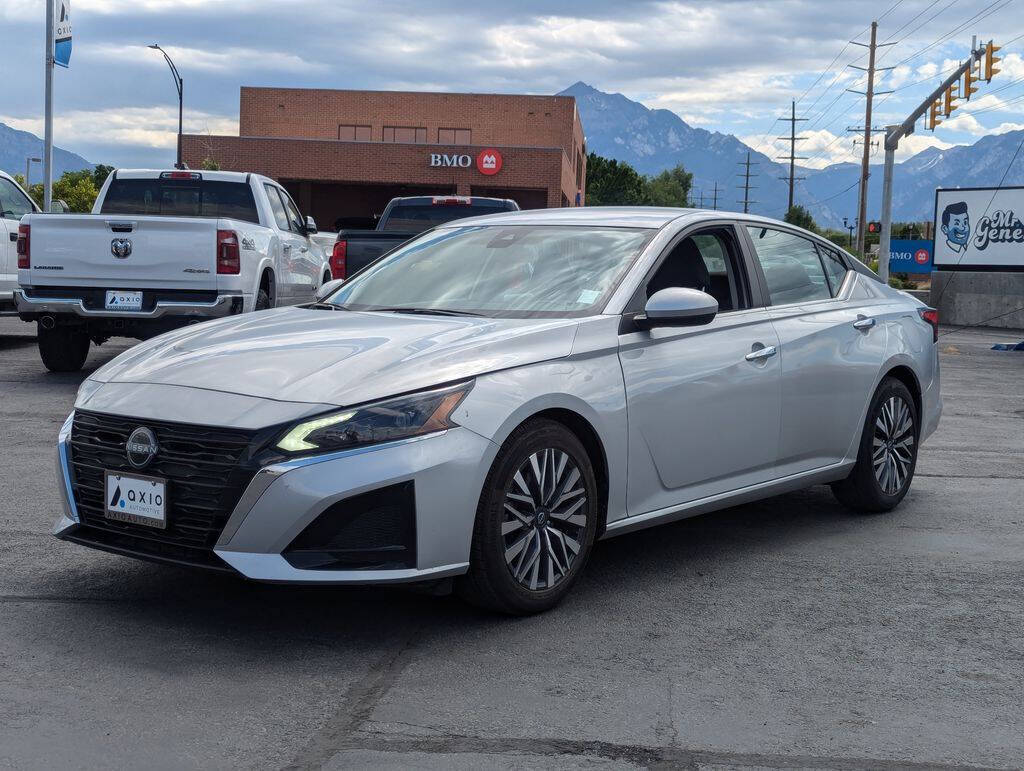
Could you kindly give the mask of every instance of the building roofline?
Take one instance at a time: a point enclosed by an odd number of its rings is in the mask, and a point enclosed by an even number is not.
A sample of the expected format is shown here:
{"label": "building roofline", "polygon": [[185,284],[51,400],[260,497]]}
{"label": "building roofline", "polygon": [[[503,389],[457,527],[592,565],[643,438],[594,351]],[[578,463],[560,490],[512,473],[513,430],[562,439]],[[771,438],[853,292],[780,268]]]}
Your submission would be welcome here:
{"label": "building roofline", "polygon": [[240,90],[296,91],[350,93],[445,96],[517,97],[522,98],[567,100],[576,101],[576,97],[572,95],[554,94],[528,94],[509,92],[481,92],[437,91],[392,90],[384,89],[347,89],[292,86],[263,86],[241,85]]}
{"label": "building roofline", "polygon": [[499,144],[448,145],[424,142],[393,142],[350,140],[344,140],[321,137],[284,137],[270,136],[197,134],[183,133],[183,138],[193,137],[205,139],[237,139],[267,141],[300,142],[327,142],[345,145],[355,145],[377,147],[382,145],[403,147],[412,146],[427,148],[472,148],[478,151],[489,148],[493,148],[501,150],[537,150],[559,152],[568,157],[563,148],[558,146],[503,145]]}

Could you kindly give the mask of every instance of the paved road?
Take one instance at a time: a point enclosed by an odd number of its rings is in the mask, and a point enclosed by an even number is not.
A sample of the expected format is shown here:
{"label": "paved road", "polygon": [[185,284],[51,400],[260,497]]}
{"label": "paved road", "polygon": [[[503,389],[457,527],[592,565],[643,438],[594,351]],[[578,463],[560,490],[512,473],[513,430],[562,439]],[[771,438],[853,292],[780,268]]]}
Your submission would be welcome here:
{"label": "paved road", "polygon": [[[1019,767],[1024,757],[1024,604],[1021,600],[1024,542],[1024,354],[991,352],[991,343],[1024,337],[996,331],[955,332],[942,338],[945,414],[941,428],[924,449],[912,492],[892,516],[854,516],[841,509],[821,487],[601,543],[570,601],[543,617],[515,620],[481,615],[452,599],[373,589],[339,591],[265,586],[110,556],[48,537],[57,510],[51,449],[80,377],[44,375],[27,325],[0,319],[0,449],[0,767],[509,768],[513,767],[876,768],[951,766]],[[108,343],[89,357],[90,370],[126,347]]]}

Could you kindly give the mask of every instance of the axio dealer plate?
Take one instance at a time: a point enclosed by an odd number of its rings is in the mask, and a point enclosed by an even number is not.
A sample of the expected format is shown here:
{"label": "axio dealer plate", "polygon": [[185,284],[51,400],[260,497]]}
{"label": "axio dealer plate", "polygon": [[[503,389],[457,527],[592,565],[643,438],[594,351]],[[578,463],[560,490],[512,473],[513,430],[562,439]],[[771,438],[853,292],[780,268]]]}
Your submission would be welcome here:
{"label": "axio dealer plate", "polygon": [[106,518],[134,524],[164,529],[166,528],[166,480],[158,478],[129,475],[105,471],[105,514]]}
{"label": "axio dealer plate", "polygon": [[139,291],[129,291],[107,290],[105,297],[105,309],[112,310],[138,311],[142,309],[143,299],[143,292]]}

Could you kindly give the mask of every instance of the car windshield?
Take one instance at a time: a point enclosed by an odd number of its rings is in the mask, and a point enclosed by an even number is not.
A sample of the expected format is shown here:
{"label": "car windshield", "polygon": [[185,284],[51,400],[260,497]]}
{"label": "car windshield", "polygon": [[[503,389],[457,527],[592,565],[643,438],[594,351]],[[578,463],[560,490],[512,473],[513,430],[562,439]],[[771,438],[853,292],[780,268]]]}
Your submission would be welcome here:
{"label": "car windshield", "polygon": [[610,227],[503,225],[454,227],[434,230],[404,245],[345,283],[327,302],[352,310],[416,310],[420,312],[459,312],[494,317],[550,317],[583,316],[598,311],[618,281],[653,234],[654,230]]}

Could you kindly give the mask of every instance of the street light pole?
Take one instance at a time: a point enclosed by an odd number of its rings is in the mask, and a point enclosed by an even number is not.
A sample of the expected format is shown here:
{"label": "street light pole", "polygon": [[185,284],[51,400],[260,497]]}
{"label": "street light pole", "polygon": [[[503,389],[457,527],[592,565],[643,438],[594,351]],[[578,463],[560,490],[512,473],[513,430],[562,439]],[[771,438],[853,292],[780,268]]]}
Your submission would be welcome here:
{"label": "street light pole", "polygon": [[26,157],[26,168],[24,180],[26,192],[29,189],[30,185],[29,179],[30,165],[33,162],[40,163],[42,158],[34,157]]}
{"label": "street light pole", "polygon": [[177,91],[179,104],[179,113],[177,141],[177,157],[175,168],[183,169],[182,156],[182,128],[183,106],[183,80],[173,62],[166,52],[157,44],[150,44],[149,48],[160,51],[170,67]]}

